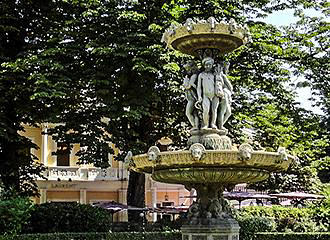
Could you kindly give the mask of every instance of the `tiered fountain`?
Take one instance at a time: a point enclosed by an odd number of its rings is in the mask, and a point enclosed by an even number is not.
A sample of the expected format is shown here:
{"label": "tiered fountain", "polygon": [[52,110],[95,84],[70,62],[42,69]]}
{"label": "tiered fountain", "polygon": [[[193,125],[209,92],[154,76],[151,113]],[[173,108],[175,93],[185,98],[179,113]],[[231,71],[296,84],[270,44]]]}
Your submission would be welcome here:
{"label": "tiered fountain", "polygon": [[[270,172],[285,171],[294,158],[286,154],[284,148],[279,148],[278,152],[254,151],[250,144],[244,143],[234,150],[230,137],[226,136],[228,132],[224,125],[231,114],[231,97],[233,93],[233,88],[226,75],[229,64],[217,60],[218,56],[230,52],[244,44],[249,40],[249,32],[247,27],[236,24],[234,20],[227,22],[218,22],[212,17],[207,20],[196,20],[188,19],[184,25],[173,25],[163,34],[163,39],[169,47],[190,55],[195,56],[196,60],[185,64],[186,74],[183,84],[186,90],[187,103],[186,108],[186,114],[192,127],[186,149],[178,151],[170,151],[162,152],[155,146],[151,146],[148,153],[126,158],[131,169],[138,172],[151,174],[153,180],[166,183],[183,184],[187,190],[196,189],[197,193],[197,200],[189,207],[187,222],[182,228],[182,240],[239,240],[239,224],[233,219],[230,206],[223,196],[224,189],[229,188],[239,183],[254,182],[260,181],[269,177]],[[201,63],[202,67],[197,67]]]}

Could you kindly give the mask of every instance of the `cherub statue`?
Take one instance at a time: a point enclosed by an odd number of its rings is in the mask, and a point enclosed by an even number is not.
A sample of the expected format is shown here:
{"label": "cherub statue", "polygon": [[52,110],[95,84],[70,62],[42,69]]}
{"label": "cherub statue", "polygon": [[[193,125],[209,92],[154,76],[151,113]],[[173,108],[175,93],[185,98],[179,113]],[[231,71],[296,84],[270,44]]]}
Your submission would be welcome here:
{"label": "cherub statue", "polygon": [[198,76],[198,69],[196,63],[192,61],[191,61],[184,65],[185,71],[186,69],[187,74],[184,79],[183,84],[183,85],[185,89],[185,96],[187,100],[186,111],[186,115],[189,121],[192,126],[192,130],[198,129],[199,121],[197,109],[195,108],[195,104],[197,101],[196,85],[196,81]]}
{"label": "cherub statue", "polygon": [[211,27],[211,30],[214,30],[216,26],[217,22],[215,18],[211,16],[211,17],[208,18],[207,22],[210,23]]}
{"label": "cherub statue", "polygon": [[[212,70],[213,70],[214,61],[212,57],[207,57],[201,60],[205,70],[198,75],[198,84],[197,88],[198,102],[202,104],[203,114],[203,124],[202,129],[206,129],[210,127],[216,129],[217,111],[219,104],[219,98],[215,94],[215,76]],[[209,122],[210,116],[211,114],[211,122]]]}
{"label": "cherub statue", "polygon": [[223,96],[220,101],[220,106],[218,109],[218,116],[217,120],[218,128],[220,129],[224,129],[225,131],[224,125],[227,121],[231,114],[231,104],[232,100],[233,88],[231,84],[226,75],[228,71],[229,65],[229,63],[225,63],[223,62],[221,63],[222,67],[222,72],[220,73],[216,73],[221,75],[221,79],[223,86]]}
{"label": "cherub statue", "polygon": [[166,31],[169,36],[173,36],[176,32],[177,28],[180,27],[180,24],[175,22],[174,21]]}
{"label": "cherub statue", "polygon": [[244,37],[248,43],[249,42],[252,40],[251,32],[250,34],[249,28],[247,24],[244,24],[243,27],[243,33]]}
{"label": "cherub statue", "polygon": [[208,208],[208,210],[213,214],[211,215],[215,218],[220,218],[222,210],[222,207],[218,199],[216,198],[212,199],[210,199],[210,204]]}
{"label": "cherub statue", "polygon": [[198,222],[198,218],[200,217],[200,213],[199,204],[197,202],[193,202],[189,208],[188,211],[188,216],[187,216],[189,221],[190,221],[191,224],[197,224]]}

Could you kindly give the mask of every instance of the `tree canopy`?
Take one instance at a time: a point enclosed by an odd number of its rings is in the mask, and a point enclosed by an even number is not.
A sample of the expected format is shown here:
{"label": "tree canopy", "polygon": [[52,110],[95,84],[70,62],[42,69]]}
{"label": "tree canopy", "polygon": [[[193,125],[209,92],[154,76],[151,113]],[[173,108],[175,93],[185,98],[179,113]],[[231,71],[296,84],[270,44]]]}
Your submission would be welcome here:
{"label": "tree canopy", "polygon": [[[227,124],[234,143],[241,144],[245,141],[251,142],[256,149],[264,148],[274,151],[282,145],[299,158],[287,173],[273,175],[268,182],[256,185],[259,189],[288,190],[315,189],[317,181],[316,172],[311,163],[329,155],[329,66],[329,42],[327,38],[330,25],[321,17],[309,18],[300,9],[313,8],[321,11],[327,7],[326,1],[309,2],[304,0],[282,1],[246,1],[217,0],[141,1],[58,0],[53,1],[20,1],[8,2],[1,5],[0,84],[0,125],[1,182],[7,187],[14,187],[20,192],[31,194],[37,188],[28,177],[41,171],[41,167],[32,163],[32,157],[22,154],[22,150],[32,146],[30,141],[17,133],[22,127],[22,123],[34,125],[43,122],[63,123],[50,131],[56,140],[72,144],[79,143],[82,148],[78,154],[81,162],[93,163],[97,166],[106,167],[108,153],[112,151],[109,142],[113,142],[121,151],[118,161],[130,150],[135,154],[144,152],[164,135],[170,137],[178,147],[184,147],[187,136],[187,120],[184,115],[184,99],[182,85],[182,65],[189,57],[175,51],[169,51],[160,41],[163,32],[174,22],[183,22],[190,17],[207,18],[214,15],[218,20],[233,18],[238,22],[247,22],[252,35],[252,42],[223,58],[231,62],[230,79],[234,86],[233,114]],[[321,106],[326,115],[320,116],[301,108],[295,99],[295,90],[289,87],[293,77],[304,76],[298,87],[309,85],[321,97],[313,103]],[[295,9],[300,21],[285,28],[280,28],[255,19],[276,11],[290,8]],[[143,206],[144,176],[131,171],[130,178],[128,204]],[[249,139],[242,133],[243,128],[255,129],[253,139]],[[22,188],[23,183],[30,182],[28,189]]]}

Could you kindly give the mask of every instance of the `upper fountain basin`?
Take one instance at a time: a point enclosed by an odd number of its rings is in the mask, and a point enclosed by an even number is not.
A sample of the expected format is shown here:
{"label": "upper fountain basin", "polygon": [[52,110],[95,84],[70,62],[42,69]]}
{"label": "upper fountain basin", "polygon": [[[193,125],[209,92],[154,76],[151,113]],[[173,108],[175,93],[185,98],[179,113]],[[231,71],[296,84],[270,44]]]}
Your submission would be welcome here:
{"label": "upper fountain basin", "polygon": [[242,26],[236,23],[235,21],[227,23],[222,21],[219,23],[213,18],[206,21],[193,21],[187,22],[183,25],[172,25],[164,34],[162,40],[167,43],[167,47],[173,48],[183,53],[195,56],[197,57],[202,55],[197,51],[204,49],[217,49],[219,54],[224,54],[230,52],[244,44],[249,40],[249,32],[247,26]]}

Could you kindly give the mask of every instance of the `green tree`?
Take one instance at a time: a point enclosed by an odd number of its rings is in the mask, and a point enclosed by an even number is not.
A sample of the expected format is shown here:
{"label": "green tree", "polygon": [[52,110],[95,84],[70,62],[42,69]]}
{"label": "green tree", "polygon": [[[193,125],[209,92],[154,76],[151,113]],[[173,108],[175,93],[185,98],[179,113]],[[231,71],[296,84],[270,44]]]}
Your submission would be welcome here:
{"label": "green tree", "polygon": [[[19,64],[28,65],[30,60],[25,54],[28,49],[32,49],[38,46],[38,39],[43,27],[40,23],[43,19],[42,12],[47,11],[48,1],[8,1],[1,4],[0,11],[0,62],[1,66],[0,87],[1,96],[0,101],[0,181],[3,185],[5,190],[12,190],[22,195],[31,195],[35,194],[37,188],[34,182],[34,176],[38,176],[44,168],[33,161],[33,157],[30,153],[30,148],[37,147],[28,139],[19,135],[18,131],[23,131],[22,123],[34,123],[40,119],[42,114],[41,103],[30,98],[34,93],[34,89],[33,82],[27,77],[23,75]],[[13,71],[7,71],[9,66],[13,67]],[[32,31],[34,34],[34,38],[29,38]],[[37,114],[30,114],[34,112]]]}
{"label": "green tree", "polygon": [[[293,61],[292,66],[294,70],[294,75],[302,79],[297,83],[297,87],[310,87],[313,94],[311,100],[314,104],[322,109],[324,114],[321,117],[320,122],[320,128],[317,134],[320,141],[313,148],[319,149],[318,156],[313,159],[317,161],[314,165],[318,171],[318,174],[323,182],[329,182],[327,175],[327,171],[329,168],[330,144],[330,119],[329,115],[330,107],[330,93],[329,80],[330,73],[329,52],[330,44],[329,40],[330,26],[329,22],[323,17],[310,17],[306,15],[301,11],[296,11],[296,15],[300,17],[298,22],[286,28],[287,34],[290,35],[292,40],[290,44],[299,54]],[[329,3],[324,5],[323,15],[329,17]],[[322,150],[318,148],[322,144]]]}
{"label": "green tree", "polygon": [[[278,115],[274,109],[267,113],[261,113],[261,117],[258,118],[258,128],[257,139],[261,142],[270,143],[274,148],[281,145],[288,148],[294,155],[298,157],[295,163],[289,168],[288,172],[280,174],[275,174],[265,183],[254,185],[261,190],[284,191],[319,191],[319,183],[317,175],[322,176],[321,169],[313,167],[318,166],[326,165],[326,160],[330,152],[329,129],[328,107],[329,95],[329,70],[328,54],[329,44],[326,40],[329,32],[329,24],[321,17],[314,17],[312,18],[305,16],[301,10],[297,9],[296,14],[301,19],[288,27],[283,28],[279,41],[280,49],[277,49],[280,54],[272,55],[283,64],[290,73],[289,77],[292,79],[298,78],[299,82],[294,84],[291,79],[291,85],[296,84],[296,88],[310,86],[313,91],[314,97],[318,95],[318,98],[312,98],[313,104],[322,107],[324,115],[319,116],[293,105],[289,102],[279,104],[281,113]],[[264,115],[273,117],[272,121],[265,119]],[[325,164],[315,165],[315,161]],[[266,135],[273,139],[265,139]],[[287,97],[282,100],[288,101]],[[283,122],[279,125],[274,123]],[[326,5],[322,7],[325,9]]]}

